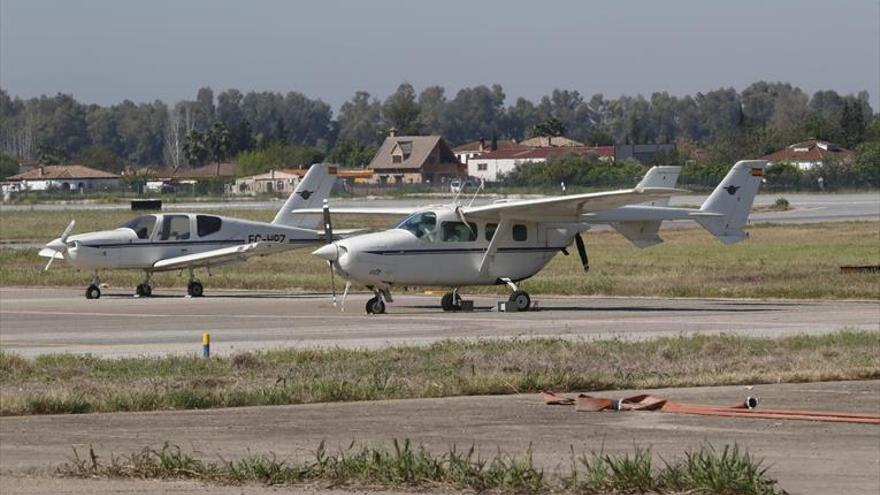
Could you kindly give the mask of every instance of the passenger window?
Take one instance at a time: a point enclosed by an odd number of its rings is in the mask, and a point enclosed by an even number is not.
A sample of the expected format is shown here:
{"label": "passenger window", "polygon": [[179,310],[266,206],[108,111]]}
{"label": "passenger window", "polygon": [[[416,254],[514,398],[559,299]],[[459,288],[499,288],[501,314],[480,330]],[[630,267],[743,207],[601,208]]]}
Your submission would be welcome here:
{"label": "passenger window", "polygon": [[470,242],[476,240],[476,224],[471,222],[467,224],[460,222],[442,222],[442,240],[445,242]]}
{"label": "passenger window", "polygon": [[197,232],[199,237],[203,237],[218,232],[221,228],[222,222],[221,218],[212,216],[200,215],[196,215],[197,225]]}
{"label": "passenger window", "polygon": [[486,241],[491,241],[493,238],[497,229],[498,224],[492,223],[488,223],[485,227],[485,237]]}
{"label": "passenger window", "polygon": [[163,221],[162,230],[160,236],[160,240],[185,240],[190,238],[190,218],[185,215],[165,215]]}
{"label": "passenger window", "polygon": [[526,225],[520,224],[515,224],[512,228],[512,236],[514,241],[518,241],[522,242],[527,240],[527,229]]}
{"label": "passenger window", "polygon": [[405,219],[396,225],[395,228],[406,230],[412,233],[418,238],[425,236],[427,240],[431,240],[433,231],[435,230],[436,224],[436,215],[432,212],[427,212],[423,213],[416,213]]}

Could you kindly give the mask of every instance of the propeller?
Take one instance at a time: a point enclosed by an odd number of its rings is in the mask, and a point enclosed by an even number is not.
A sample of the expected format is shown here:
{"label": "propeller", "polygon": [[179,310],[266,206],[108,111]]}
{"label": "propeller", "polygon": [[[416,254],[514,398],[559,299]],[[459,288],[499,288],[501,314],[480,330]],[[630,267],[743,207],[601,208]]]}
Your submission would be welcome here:
{"label": "propeller", "polygon": [[[326,198],[324,199],[322,208],[324,225],[324,231],[327,244],[330,245],[334,242],[329,204]],[[336,307],[337,303],[335,280],[335,276],[333,264],[333,260],[328,260],[328,266],[330,270],[331,288],[332,292],[333,306]],[[347,292],[347,286],[346,288],[346,294]]]}
{"label": "propeller", "polygon": [[589,261],[586,249],[585,244],[580,233],[575,234],[575,241],[578,252],[585,272],[589,272]]}
{"label": "propeller", "polygon": [[43,271],[48,271],[55,258],[55,253],[59,253],[63,255],[67,252],[68,248],[66,242],[75,225],[75,220],[71,220],[71,221],[61,234],[60,238],[50,242],[45,247],[55,252],[50,257]]}

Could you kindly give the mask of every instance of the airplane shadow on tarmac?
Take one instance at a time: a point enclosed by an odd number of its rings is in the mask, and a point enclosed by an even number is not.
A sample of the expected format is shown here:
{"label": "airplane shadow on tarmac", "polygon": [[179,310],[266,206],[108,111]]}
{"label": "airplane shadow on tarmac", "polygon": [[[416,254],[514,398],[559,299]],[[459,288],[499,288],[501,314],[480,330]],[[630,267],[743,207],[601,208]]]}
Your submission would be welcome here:
{"label": "airplane shadow on tarmac", "polygon": [[[225,298],[234,299],[329,299],[330,295],[319,293],[243,293],[222,293],[206,294],[196,299],[223,299]],[[131,293],[104,293],[101,298],[126,299],[143,299],[147,300],[152,299],[193,299],[183,292],[176,294],[169,291],[169,293],[161,294],[154,293],[149,297],[136,297]]]}
{"label": "airplane shadow on tarmac", "polygon": [[[646,306],[607,306],[603,307],[571,306],[552,306],[541,305],[531,309],[527,312],[546,312],[550,311],[569,312],[632,312],[655,313],[717,313],[721,312],[740,313],[745,313],[775,311],[781,311],[783,308],[761,307],[726,307],[690,308],[682,307],[670,308]],[[426,310],[439,309],[439,305],[421,305],[419,306],[400,306],[400,307],[424,309]],[[474,312],[492,312],[494,306],[474,306]],[[742,306],[754,306],[745,304]],[[454,313],[466,313],[458,311]]]}

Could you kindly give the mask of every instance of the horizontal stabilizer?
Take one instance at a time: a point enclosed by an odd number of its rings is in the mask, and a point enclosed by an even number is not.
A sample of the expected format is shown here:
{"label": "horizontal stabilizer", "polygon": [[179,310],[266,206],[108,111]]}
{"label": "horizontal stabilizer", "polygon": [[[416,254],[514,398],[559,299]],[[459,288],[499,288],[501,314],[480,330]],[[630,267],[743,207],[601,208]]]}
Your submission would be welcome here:
{"label": "horizontal stabilizer", "polygon": [[609,224],[618,232],[639,248],[644,248],[659,244],[663,242],[662,238],[658,234],[662,221],[660,220],[651,220],[653,221],[632,222],[613,222]]}

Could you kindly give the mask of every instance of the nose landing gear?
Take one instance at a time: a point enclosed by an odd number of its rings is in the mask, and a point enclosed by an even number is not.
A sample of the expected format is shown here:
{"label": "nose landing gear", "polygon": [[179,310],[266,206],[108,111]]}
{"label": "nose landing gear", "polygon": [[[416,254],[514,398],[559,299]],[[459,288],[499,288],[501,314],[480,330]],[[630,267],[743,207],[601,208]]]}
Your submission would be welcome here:
{"label": "nose landing gear", "polygon": [[87,288],[84,296],[88,299],[99,299],[101,296],[101,291],[99,287],[100,283],[100,279],[97,272],[95,270],[92,280],[90,284]]}
{"label": "nose landing gear", "polygon": [[366,314],[384,314],[386,310],[386,305],[385,301],[393,302],[393,300],[389,288],[376,288],[370,287],[374,292],[375,296],[367,301],[365,308]]}

